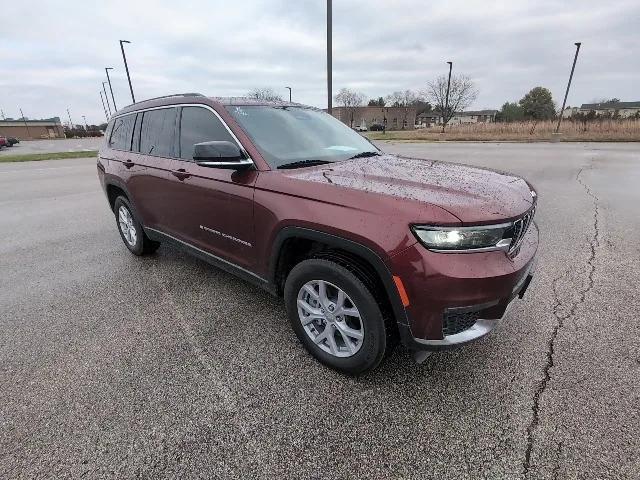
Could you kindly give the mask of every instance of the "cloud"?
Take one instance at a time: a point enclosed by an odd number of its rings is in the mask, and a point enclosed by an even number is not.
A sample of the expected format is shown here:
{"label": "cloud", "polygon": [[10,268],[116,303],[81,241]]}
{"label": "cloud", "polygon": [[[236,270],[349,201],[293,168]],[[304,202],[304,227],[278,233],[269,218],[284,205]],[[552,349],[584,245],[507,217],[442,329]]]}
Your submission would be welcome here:
{"label": "cloud", "polygon": [[[6,18],[26,21],[6,21],[0,32],[0,107],[7,116],[17,117],[21,106],[28,117],[62,116],[68,107],[77,119],[84,114],[91,123],[104,119],[99,96],[106,66],[113,66],[112,80],[118,108],[131,102],[118,39],[132,40],[126,47],[134,88],[138,99],[184,91],[196,91],[215,96],[242,95],[253,87],[270,86],[286,95],[285,86],[292,86],[294,100],[322,107],[326,99],[325,2],[318,0],[244,0],[240,2],[202,0],[177,2],[140,0],[132,2],[118,0],[93,4],[79,1],[51,2],[24,0],[5,7]],[[334,3],[334,90],[351,86],[372,98],[405,88],[422,89],[428,80],[446,72],[446,60],[454,61],[454,71],[471,75],[480,93],[474,107],[498,107],[507,100],[516,100],[536,84],[550,88],[557,102],[562,100],[574,51],[573,41],[584,42],[568,104],[577,104],[601,97],[616,97],[626,100],[639,100],[636,85],[640,84],[639,30],[640,4],[634,0],[607,2],[589,0],[549,1],[489,1],[449,0],[445,2],[425,2],[421,0],[342,0]]]}

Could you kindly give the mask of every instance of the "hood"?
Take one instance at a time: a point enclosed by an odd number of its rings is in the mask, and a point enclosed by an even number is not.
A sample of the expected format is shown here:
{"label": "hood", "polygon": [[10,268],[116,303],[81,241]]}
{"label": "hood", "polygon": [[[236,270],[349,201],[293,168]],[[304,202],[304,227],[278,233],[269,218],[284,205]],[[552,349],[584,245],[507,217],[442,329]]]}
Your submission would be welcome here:
{"label": "hood", "polygon": [[458,218],[464,223],[490,223],[516,218],[531,208],[534,202],[529,184],[521,178],[510,174],[479,168],[443,162],[389,155],[350,160],[316,167],[288,171],[287,175],[300,180],[331,184],[337,187],[341,187],[432,204],[444,209]]}

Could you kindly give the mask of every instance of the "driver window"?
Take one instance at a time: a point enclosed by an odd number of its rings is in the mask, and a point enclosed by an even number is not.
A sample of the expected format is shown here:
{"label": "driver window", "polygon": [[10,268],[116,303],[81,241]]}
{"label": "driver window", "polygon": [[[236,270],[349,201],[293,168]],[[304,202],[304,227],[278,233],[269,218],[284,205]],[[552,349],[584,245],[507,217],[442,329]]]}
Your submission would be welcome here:
{"label": "driver window", "polygon": [[198,143],[210,141],[229,141],[236,144],[236,142],[221,121],[209,110],[201,107],[183,107],[181,115],[180,132],[180,158],[193,162],[193,155],[194,145]]}

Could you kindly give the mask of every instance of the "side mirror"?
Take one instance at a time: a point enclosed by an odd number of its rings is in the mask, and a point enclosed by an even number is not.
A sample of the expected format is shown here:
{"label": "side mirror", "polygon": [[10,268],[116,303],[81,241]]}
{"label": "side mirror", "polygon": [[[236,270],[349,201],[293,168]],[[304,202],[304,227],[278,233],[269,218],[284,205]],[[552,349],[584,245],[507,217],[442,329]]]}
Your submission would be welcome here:
{"label": "side mirror", "polygon": [[193,158],[198,165],[215,168],[222,168],[240,170],[253,165],[252,161],[244,158],[240,150],[236,144],[228,141],[212,141],[199,143],[194,145],[194,149]]}

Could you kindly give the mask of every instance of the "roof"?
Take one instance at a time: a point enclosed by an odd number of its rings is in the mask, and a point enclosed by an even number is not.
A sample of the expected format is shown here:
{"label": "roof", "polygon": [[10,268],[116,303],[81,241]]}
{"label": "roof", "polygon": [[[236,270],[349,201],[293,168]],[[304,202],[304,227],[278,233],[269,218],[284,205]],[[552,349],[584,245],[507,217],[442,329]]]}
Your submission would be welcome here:
{"label": "roof", "polygon": [[610,103],[606,102],[600,103],[584,104],[579,108],[582,110],[605,110],[612,109],[616,110],[634,108],[640,108],[640,101],[635,101],[631,102],[614,102]]}
{"label": "roof", "polygon": [[0,126],[10,127],[15,126],[25,126],[25,122],[27,125],[40,126],[61,126],[61,122],[59,117],[54,117],[47,119],[38,119],[32,120],[14,119],[0,120]]}
{"label": "roof", "polygon": [[308,106],[297,103],[285,101],[269,101],[246,97],[208,97],[198,93],[178,93],[149,99],[134,103],[123,108],[118,111],[114,115],[129,113],[142,109],[163,106],[177,105],[187,103],[202,103],[204,104],[213,102],[227,106],[229,105],[246,106],[252,105],[257,106],[277,106],[281,107],[286,106]]}

